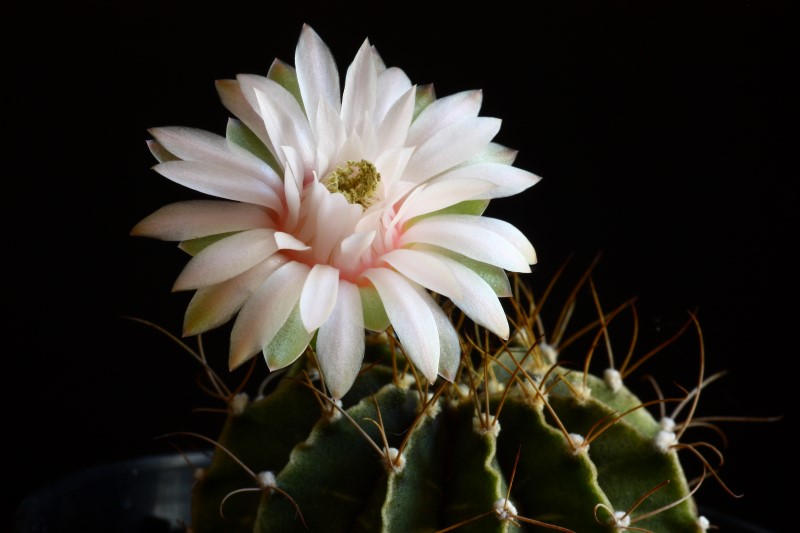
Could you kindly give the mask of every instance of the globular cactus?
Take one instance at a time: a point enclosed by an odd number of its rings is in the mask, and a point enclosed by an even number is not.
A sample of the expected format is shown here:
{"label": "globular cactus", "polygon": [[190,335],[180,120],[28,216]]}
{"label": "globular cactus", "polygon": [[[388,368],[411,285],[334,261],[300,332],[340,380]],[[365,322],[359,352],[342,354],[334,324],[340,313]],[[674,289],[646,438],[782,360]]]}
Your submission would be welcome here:
{"label": "globular cactus", "polygon": [[[681,464],[679,436],[689,423],[676,424],[670,417],[654,418],[653,411],[670,402],[660,397],[644,403],[627,388],[621,379],[666,345],[668,341],[635,360],[629,356],[620,369],[607,368],[601,378],[589,372],[596,347],[611,339],[611,322],[633,304],[624,304],[611,313],[602,313],[592,284],[598,315],[568,339],[565,332],[579,293],[573,291],[551,333],[541,329],[540,305],[518,281],[509,321],[517,326],[510,342],[498,343],[470,322],[457,319],[464,354],[456,380],[429,383],[407,364],[400,344],[388,333],[369,338],[365,365],[351,390],[337,403],[328,398],[315,366],[313,346],[262,395],[251,401],[243,392],[229,398],[228,415],[220,436],[206,436],[217,444],[209,467],[200,472],[192,496],[192,532],[254,531],[395,532],[554,530],[585,533],[618,531],[701,532],[710,526],[694,505],[694,492],[708,474],[690,482]],[[674,400],[682,408],[695,407],[702,384],[702,373],[697,388]],[[589,348],[582,365],[568,364],[580,337]]]}
{"label": "globular cactus", "polygon": [[[539,176],[513,166],[517,152],[494,141],[501,120],[480,115],[482,91],[469,90],[438,98],[432,85],[415,85],[401,69],[389,66],[366,39],[345,73],[342,87],[333,54],[318,34],[304,24],[292,66],[276,58],[265,76],[245,74],[216,82],[220,98],[231,115],[224,136],[191,127],[150,128],[154,171],[207,197],[167,204],[138,223],[131,234],[175,242],[191,256],[172,289],[195,292],[187,307],[182,335],[197,336],[233,320],[227,364],[230,371],[263,357],[273,382],[251,402],[241,386],[231,391],[210,368],[205,368],[230,415],[220,435],[195,435],[217,446],[210,467],[200,474],[194,491],[192,528],[198,533],[216,531],[503,531],[518,527],[586,532],[622,529],[666,532],[701,531],[708,526],[693,507],[693,493],[714,469],[697,446],[680,442],[704,385],[701,363],[696,386],[684,388],[678,396],[643,403],[622,383],[650,354],[614,367],[608,326],[632,303],[604,313],[587,273],[577,287],[590,287],[597,314],[573,336],[564,337],[579,291],[572,292],[551,331],[542,327],[541,304],[519,280],[513,290],[506,273],[529,273],[538,256],[525,235],[508,222],[483,215],[490,202],[521,193],[539,182]],[[680,425],[664,414],[657,422],[647,409],[674,401],[690,414]],[[704,469],[690,483],[676,454],[687,448]],[[599,344],[609,353],[609,365],[598,378],[591,360]],[[575,359],[576,339],[589,340],[587,355]]]}

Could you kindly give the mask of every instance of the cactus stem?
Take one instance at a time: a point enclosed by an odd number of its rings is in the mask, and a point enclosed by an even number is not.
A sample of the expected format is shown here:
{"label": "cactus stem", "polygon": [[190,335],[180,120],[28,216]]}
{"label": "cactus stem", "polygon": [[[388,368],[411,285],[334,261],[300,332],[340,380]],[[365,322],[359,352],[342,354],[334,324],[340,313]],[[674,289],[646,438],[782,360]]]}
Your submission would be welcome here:
{"label": "cactus stem", "polygon": [[233,398],[229,401],[230,411],[233,416],[238,416],[242,414],[247,406],[249,402],[249,397],[246,392],[241,392],[233,396]]}
{"label": "cactus stem", "polygon": [[517,515],[517,511],[514,505],[506,498],[502,498],[494,502],[493,506],[493,510],[499,521],[508,521],[516,524],[517,525],[514,519]]}
{"label": "cactus stem", "polygon": [[[693,496],[699,489],[705,476],[703,475],[693,489],[688,493],[682,497],[672,502],[657,509],[637,516],[631,520],[631,524],[638,522],[656,515],[676,506],[693,497]],[[669,483],[669,480],[665,480],[642,496],[627,512],[629,515],[644,501],[651,495],[656,492]]]}
{"label": "cactus stem", "polygon": [[480,412],[473,419],[473,429],[478,435],[482,436],[491,435],[493,439],[498,437],[501,429],[500,424],[495,419],[493,423],[487,425],[484,418]]}
{"label": "cactus stem", "polygon": [[[414,431],[425,417],[435,418],[441,408],[438,401],[440,397],[449,384],[444,382],[436,392],[426,402],[421,405],[420,411],[417,415],[407,431],[399,447],[398,454],[402,454],[409,441]],[[382,429],[382,420],[381,423],[381,434],[384,438],[384,442],[385,448],[388,448],[388,442],[386,441],[385,434]],[[380,419],[380,410],[376,400],[376,410]]]}
{"label": "cactus stem", "polygon": [[288,367],[270,372],[261,382],[258,387],[256,399],[260,399],[264,397],[267,388],[272,382],[285,373]]}
{"label": "cactus stem", "polygon": [[623,383],[619,371],[613,368],[607,368],[603,374],[604,381],[609,388],[614,392],[618,392],[621,388]]}
{"label": "cactus stem", "polygon": [[568,436],[568,441],[573,455],[577,456],[582,453],[587,453],[590,445],[589,441],[579,434],[574,433],[570,433]]}
{"label": "cactus stem", "polygon": [[383,452],[385,457],[385,463],[388,469],[395,473],[399,473],[402,472],[406,464],[406,459],[404,454],[396,448],[388,447],[390,448],[384,448]]}
{"label": "cactus stem", "polygon": [[[589,445],[592,442],[612,426],[617,423],[629,414],[637,410],[648,407],[655,404],[660,404],[664,402],[664,400],[658,399],[642,403],[639,404],[613,417],[610,414],[600,419],[591,426],[587,432],[585,439]],[[663,429],[659,434],[665,431]]]}
{"label": "cactus stem", "polygon": [[[597,504],[594,509],[595,520],[600,524],[605,524],[610,526],[617,530],[640,531],[648,531],[641,528],[631,527],[634,523],[664,511],[685,501],[686,497],[680,499],[667,505],[648,513],[632,518],[633,512],[645,501],[653,494],[671,482],[668,479],[661,482],[638,498],[630,508],[624,512],[620,511],[615,511],[602,503]],[[609,515],[610,521],[602,521],[598,515],[600,509],[605,510]],[[689,497],[692,497],[690,492]]]}
{"label": "cactus stem", "polygon": [[[247,473],[254,481],[257,487],[246,487],[232,491],[225,496],[220,503],[220,516],[224,517],[223,507],[226,501],[231,497],[237,494],[248,492],[269,490],[277,492],[288,499],[295,508],[302,522],[305,526],[305,521],[299,507],[291,496],[273,483],[265,486],[265,482],[269,480],[269,476],[264,475],[267,473],[257,474],[239,459],[236,455],[223,445],[215,440],[198,433],[190,432],[176,432],[165,434],[158,438],[166,438],[174,436],[187,436],[197,438],[213,445],[227,455]],[[274,481],[274,474],[272,477]]]}

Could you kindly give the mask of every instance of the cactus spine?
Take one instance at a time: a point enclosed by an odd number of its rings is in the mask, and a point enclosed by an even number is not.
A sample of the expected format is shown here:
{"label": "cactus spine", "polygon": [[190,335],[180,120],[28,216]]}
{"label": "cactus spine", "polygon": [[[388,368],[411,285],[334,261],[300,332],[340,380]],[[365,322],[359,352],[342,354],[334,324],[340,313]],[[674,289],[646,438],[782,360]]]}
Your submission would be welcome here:
{"label": "cactus spine", "polygon": [[[221,531],[430,532],[457,530],[463,532],[547,531],[606,532],[625,530],[665,532],[703,532],[709,524],[698,515],[693,496],[700,482],[689,482],[679,459],[676,430],[655,419],[650,408],[664,402],[657,400],[645,404],[622,383],[620,371],[609,369],[602,378],[585,371],[591,361],[570,369],[535,326],[541,318],[530,294],[518,282],[511,319],[518,329],[511,342],[499,345],[477,327],[462,325],[463,362],[456,382],[426,383],[406,362],[400,346],[387,333],[371,338],[363,371],[354,386],[338,405],[327,397],[310,350],[283,374],[267,394],[230,408],[209,467],[201,474],[192,494],[192,532],[201,533]],[[609,323],[627,304],[610,313],[602,314],[577,336],[594,337],[588,360],[609,329]],[[555,330],[564,329],[576,297],[575,289]],[[684,405],[698,394],[699,388],[683,397]]]}

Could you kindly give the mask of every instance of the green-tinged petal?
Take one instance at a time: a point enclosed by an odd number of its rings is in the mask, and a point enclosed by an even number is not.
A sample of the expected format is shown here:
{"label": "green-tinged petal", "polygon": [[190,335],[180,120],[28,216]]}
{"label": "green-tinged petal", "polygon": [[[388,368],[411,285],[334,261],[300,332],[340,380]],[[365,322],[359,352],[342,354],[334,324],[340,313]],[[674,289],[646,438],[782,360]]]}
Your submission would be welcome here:
{"label": "green-tinged petal", "polygon": [[364,327],[369,330],[378,332],[386,330],[390,324],[389,319],[377,290],[373,286],[359,287],[362,304],[364,319]]}
{"label": "green-tinged petal", "polygon": [[453,214],[473,215],[478,216],[482,215],[485,211],[489,204],[489,200],[467,200],[446,208],[432,212],[412,218],[405,225],[406,229],[420,221],[429,218],[437,216]]}
{"label": "green-tinged petal", "polygon": [[183,241],[179,244],[179,248],[193,256],[194,256],[212,244],[229,236],[240,232],[229,232]]}
{"label": "green-tinged petal", "polygon": [[301,355],[308,345],[313,335],[313,332],[308,332],[303,324],[300,314],[299,305],[296,305],[289,316],[285,323],[276,334],[268,345],[263,348],[264,356],[268,366],[272,370],[280,369],[292,363]]}
{"label": "green-tinged petal", "polygon": [[427,84],[423,85],[417,86],[416,91],[415,105],[412,122],[417,118],[422,111],[436,99],[435,92],[433,84]]}
{"label": "green-tinged petal", "polygon": [[159,163],[178,160],[179,158],[167,150],[160,144],[154,140],[148,140],[147,145],[152,155],[156,158]]}
{"label": "green-tinged petal", "polygon": [[226,135],[227,139],[254,154],[265,162],[280,176],[282,176],[282,169],[275,157],[261,140],[245,125],[241,121],[231,118],[228,122],[226,130]]}
{"label": "green-tinged petal", "polygon": [[295,68],[276,58],[272,64],[266,77],[276,82],[294,96],[298,103],[305,112],[297,76]]}
{"label": "green-tinged petal", "polygon": [[422,244],[415,244],[411,248],[423,250],[429,250],[446,256],[460,263],[473,271],[485,281],[492,289],[498,297],[508,297],[512,295],[511,288],[507,274],[502,268],[496,266],[472,259],[456,252],[437,246]]}

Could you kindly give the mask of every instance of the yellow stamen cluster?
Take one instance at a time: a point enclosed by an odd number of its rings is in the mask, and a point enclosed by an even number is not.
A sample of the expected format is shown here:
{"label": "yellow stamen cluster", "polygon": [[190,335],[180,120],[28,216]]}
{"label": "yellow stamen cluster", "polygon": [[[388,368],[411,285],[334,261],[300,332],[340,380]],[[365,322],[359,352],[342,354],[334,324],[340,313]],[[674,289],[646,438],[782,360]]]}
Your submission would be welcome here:
{"label": "yellow stamen cluster", "polygon": [[337,167],[325,180],[325,186],[332,193],[340,193],[352,204],[359,204],[366,209],[372,202],[372,197],[380,181],[380,176],[374,164],[363,159],[359,161],[349,160],[343,165]]}

